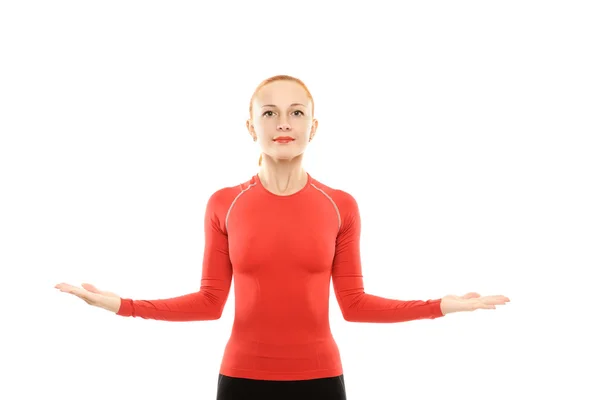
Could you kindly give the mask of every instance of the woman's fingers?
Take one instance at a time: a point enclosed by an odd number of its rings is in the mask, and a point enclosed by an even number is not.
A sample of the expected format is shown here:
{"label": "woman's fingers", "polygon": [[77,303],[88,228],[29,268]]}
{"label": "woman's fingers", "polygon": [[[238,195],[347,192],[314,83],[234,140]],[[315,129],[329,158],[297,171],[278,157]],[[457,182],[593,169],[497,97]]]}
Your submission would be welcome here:
{"label": "woman's fingers", "polygon": [[102,294],[102,291],[101,291],[92,284],[88,283],[82,283],[82,287],[87,290],[94,293]]}
{"label": "woman's fingers", "polygon": [[108,291],[101,290],[89,283],[82,283],[82,287],[87,290],[93,293],[95,293],[106,296],[113,297],[120,297],[118,294]]}
{"label": "woman's fingers", "polygon": [[481,297],[480,300],[485,303],[488,304],[499,305],[504,304],[508,302],[510,302],[510,300],[508,297],[500,295],[495,295],[493,296],[489,296]]}
{"label": "woman's fingers", "polygon": [[65,283],[60,283],[54,286],[62,292],[69,292],[74,289],[75,289],[75,286]]}
{"label": "woman's fingers", "polygon": [[[79,294],[83,295],[87,294],[85,292],[87,292],[104,296],[120,298],[118,294],[112,292],[100,290],[92,284],[88,283],[82,283],[82,285],[84,292],[79,292]],[[64,283],[60,283],[54,287],[64,292],[68,292],[76,289],[81,290],[81,289],[75,286],[68,284]],[[72,293],[75,294],[77,293]]]}
{"label": "woman's fingers", "polygon": [[495,296],[488,296],[470,299],[471,304],[473,310],[478,309],[496,309],[496,305],[503,305],[510,301],[506,296],[497,295]]}
{"label": "woman's fingers", "polygon": [[61,283],[54,286],[62,292],[70,293],[82,299],[88,303],[88,304],[95,305],[97,302],[99,294],[93,293],[87,290],[65,283]]}
{"label": "woman's fingers", "polygon": [[478,299],[472,299],[466,304],[468,304],[467,308],[462,311],[474,311],[478,309],[496,309],[495,305],[489,304],[484,303],[486,302],[481,301]]}
{"label": "woman's fingers", "polygon": [[496,306],[492,304],[487,304],[482,302],[477,304],[479,304],[479,307],[477,308],[486,309],[495,309],[496,307]]}

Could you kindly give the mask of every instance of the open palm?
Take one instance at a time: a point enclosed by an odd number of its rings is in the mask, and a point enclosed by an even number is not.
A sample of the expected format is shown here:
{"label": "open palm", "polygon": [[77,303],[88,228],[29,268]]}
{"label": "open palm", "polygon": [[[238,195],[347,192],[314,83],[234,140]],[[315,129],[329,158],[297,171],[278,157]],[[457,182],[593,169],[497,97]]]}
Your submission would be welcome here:
{"label": "open palm", "polygon": [[473,311],[479,309],[495,309],[497,305],[504,305],[511,300],[507,297],[502,295],[482,296],[475,292],[469,292],[463,296],[449,295],[442,297],[441,308],[444,315],[455,312]]}
{"label": "open palm", "polygon": [[117,313],[120,307],[121,301],[120,296],[112,292],[100,290],[93,285],[88,283],[83,283],[81,287],[74,286],[66,283],[60,283],[54,286],[61,291],[72,294],[80,298],[90,305],[102,308]]}

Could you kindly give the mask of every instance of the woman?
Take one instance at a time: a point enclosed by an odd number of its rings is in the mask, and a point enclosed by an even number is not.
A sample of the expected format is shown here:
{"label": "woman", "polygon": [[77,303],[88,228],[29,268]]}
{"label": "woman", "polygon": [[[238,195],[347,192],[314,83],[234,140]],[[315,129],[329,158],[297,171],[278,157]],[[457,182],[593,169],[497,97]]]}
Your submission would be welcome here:
{"label": "woman", "polygon": [[131,300],[84,283],[82,288],[62,283],[55,286],[62,291],[74,294],[92,305],[104,308],[119,315],[169,321],[213,320],[220,318],[229,293],[232,276],[235,280],[235,317],[230,338],[225,349],[220,369],[217,399],[346,399],[342,367],[338,348],[330,330],[328,315],[330,280],[344,319],[353,322],[394,322],[438,318],[453,312],[492,309],[510,300],[503,296],[482,297],[475,293],[429,300],[400,301],[364,293],[359,246],[361,223],[357,202],[349,193],[329,187],[309,175],[302,166],[303,153],[317,131],[318,123],[314,116],[314,100],[303,82],[290,76],[276,76],[261,82],[251,99],[247,129],[252,138],[262,149],[258,173],[239,185],[216,190],[208,200],[204,219],[205,239],[201,285],[199,292],[162,300]]}

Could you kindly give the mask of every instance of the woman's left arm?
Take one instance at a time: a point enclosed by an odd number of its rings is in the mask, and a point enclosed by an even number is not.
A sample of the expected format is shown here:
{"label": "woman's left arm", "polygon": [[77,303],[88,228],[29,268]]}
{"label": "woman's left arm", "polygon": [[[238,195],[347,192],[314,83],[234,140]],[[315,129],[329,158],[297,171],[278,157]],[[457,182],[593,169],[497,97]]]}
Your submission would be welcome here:
{"label": "woman's left arm", "polygon": [[501,295],[481,297],[478,293],[471,292],[463,296],[448,295],[441,298],[425,300],[402,300],[386,298],[365,293],[363,280],[360,250],[361,220],[357,202],[349,193],[337,190],[336,203],[341,217],[341,224],[336,241],[336,247],[332,271],[332,278],[335,295],[343,316],[345,320],[353,322],[389,323],[423,319],[435,319],[452,312],[471,311],[478,309],[494,309],[496,305],[500,305],[510,301],[507,297]]}

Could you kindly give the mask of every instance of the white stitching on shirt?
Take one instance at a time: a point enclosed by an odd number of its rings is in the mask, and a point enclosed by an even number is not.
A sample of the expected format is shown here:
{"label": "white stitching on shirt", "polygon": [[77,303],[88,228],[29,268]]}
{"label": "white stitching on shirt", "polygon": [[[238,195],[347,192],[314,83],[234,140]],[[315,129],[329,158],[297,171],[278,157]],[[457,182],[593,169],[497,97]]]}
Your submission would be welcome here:
{"label": "white stitching on shirt", "polygon": [[312,183],[311,184],[312,186],[323,194],[330,200],[334,207],[336,211],[338,218],[338,232],[341,227],[341,218],[340,213],[338,207],[333,199],[326,193],[321,189],[314,185],[316,184]]}
{"label": "white stitching on shirt", "polygon": [[247,191],[252,187],[256,185],[256,183],[251,183],[247,188],[243,190],[235,197],[230,206],[226,215],[225,222],[225,228],[228,234],[228,219],[233,206],[238,199],[243,193]]}

